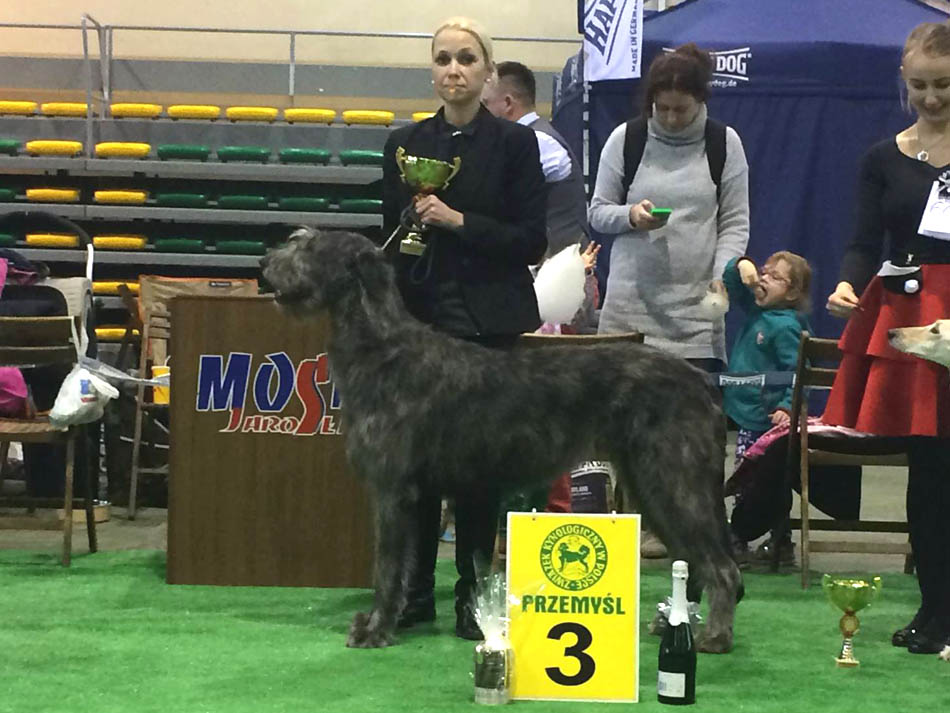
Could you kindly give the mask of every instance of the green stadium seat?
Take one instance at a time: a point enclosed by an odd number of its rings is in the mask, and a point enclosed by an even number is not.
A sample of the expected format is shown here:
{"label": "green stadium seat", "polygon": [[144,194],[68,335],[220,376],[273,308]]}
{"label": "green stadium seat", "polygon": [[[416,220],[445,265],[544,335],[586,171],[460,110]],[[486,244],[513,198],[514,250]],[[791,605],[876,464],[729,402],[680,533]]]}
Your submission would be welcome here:
{"label": "green stadium seat", "polygon": [[260,146],[224,146],[217,149],[217,156],[219,160],[224,162],[231,161],[256,162],[266,163],[269,159],[271,153],[269,148]]}
{"label": "green stadium seat", "polygon": [[381,166],[383,161],[383,154],[381,151],[367,150],[344,150],[339,152],[340,161],[344,165],[368,165]]}
{"label": "green stadium seat", "polygon": [[328,150],[322,149],[294,148],[286,148],[280,150],[278,154],[280,163],[328,164],[332,153]]}
{"label": "green stadium seat", "polygon": [[10,188],[0,188],[0,202],[12,202],[16,200],[17,190]]}
{"label": "green stadium seat", "polygon": [[212,150],[208,147],[203,145],[181,144],[162,144],[157,147],[157,154],[160,160],[193,160],[206,161],[209,157]]}
{"label": "green stadium seat", "polygon": [[319,197],[288,196],[279,198],[278,203],[279,210],[306,212],[320,212],[329,210],[330,199]]}
{"label": "green stadium seat", "polygon": [[339,207],[341,212],[350,213],[382,213],[382,200],[378,199],[348,198],[339,200]]}
{"label": "green stadium seat", "polygon": [[7,233],[0,233],[0,247],[12,247],[16,245],[16,238],[14,235]]}
{"label": "green stadium seat", "polygon": [[161,238],[154,241],[155,250],[161,252],[197,253],[204,252],[204,243],[201,239],[178,238]]}
{"label": "green stadium seat", "polygon": [[269,200],[267,196],[257,195],[220,195],[217,200],[217,208],[226,209],[268,210]]}
{"label": "green stadium seat", "polygon": [[158,206],[167,207],[198,208],[203,208],[208,206],[208,198],[206,194],[197,193],[173,192],[155,194],[155,201]]}
{"label": "green stadium seat", "polygon": [[263,255],[267,249],[266,243],[260,241],[242,240],[220,240],[216,242],[216,250],[220,253],[251,255]]}
{"label": "green stadium seat", "polygon": [[16,155],[20,149],[21,143],[19,140],[13,139],[0,139],[0,154],[12,155]]}

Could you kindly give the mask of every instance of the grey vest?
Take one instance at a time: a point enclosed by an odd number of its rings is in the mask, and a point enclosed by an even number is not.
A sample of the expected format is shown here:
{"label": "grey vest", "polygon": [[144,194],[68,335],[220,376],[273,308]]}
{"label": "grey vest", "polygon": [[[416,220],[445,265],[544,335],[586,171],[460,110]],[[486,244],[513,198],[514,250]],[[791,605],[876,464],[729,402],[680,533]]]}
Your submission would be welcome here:
{"label": "grey vest", "polygon": [[582,251],[589,241],[589,231],[587,219],[587,204],[581,167],[566,141],[548,121],[540,117],[528,126],[533,129],[551,136],[566,150],[571,160],[571,175],[565,180],[546,184],[548,190],[547,207],[547,231],[548,243],[547,256],[553,255],[569,245],[580,242]]}

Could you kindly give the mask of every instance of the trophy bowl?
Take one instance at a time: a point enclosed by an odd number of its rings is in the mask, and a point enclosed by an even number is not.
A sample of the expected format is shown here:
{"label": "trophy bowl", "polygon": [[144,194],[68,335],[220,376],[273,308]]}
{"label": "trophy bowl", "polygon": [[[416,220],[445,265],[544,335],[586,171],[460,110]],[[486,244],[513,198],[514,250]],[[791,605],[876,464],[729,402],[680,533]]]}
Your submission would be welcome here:
{"label": "trophy bowl", "polygon": [[451,180],[457,173],[461,164],[461,157],[455,157],[454,162],[450,163],[436,159],[407,155],[403,147],[399,147],[395,153],[396,162],[405,183],[417,194],[431,194],[441,189],[447,188]]}
{"label": "trophy bowl", "polygon": [[836,661],[838,667],[856,667],[860,663],[853,655],[853,636],[859,631],[859,620],[856,613],[870,605],[880,592],[882,584],[880,577],[874,577],[869,580],[859,579],[836,578],[826,573],[822,580],[822,586],[830,602],[844,613],[838,623],[843,639],[842,649]]}

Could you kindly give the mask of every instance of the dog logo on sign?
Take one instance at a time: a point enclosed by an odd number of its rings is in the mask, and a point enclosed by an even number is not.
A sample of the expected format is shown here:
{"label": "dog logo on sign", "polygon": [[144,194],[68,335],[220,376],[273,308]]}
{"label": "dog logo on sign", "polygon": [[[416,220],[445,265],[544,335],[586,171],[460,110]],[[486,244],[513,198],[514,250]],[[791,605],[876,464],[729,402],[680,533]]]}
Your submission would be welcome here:
{"label": "dog logo on sign", "polygon": [[607,566],[607,548],[602,538],[592,529],[583,525],[563,525],[555,529],[544,538],[540,551],[540,561],[542,570],[547,578],[559,588],[572,591],[577,591],[589,588],[601,578]]}

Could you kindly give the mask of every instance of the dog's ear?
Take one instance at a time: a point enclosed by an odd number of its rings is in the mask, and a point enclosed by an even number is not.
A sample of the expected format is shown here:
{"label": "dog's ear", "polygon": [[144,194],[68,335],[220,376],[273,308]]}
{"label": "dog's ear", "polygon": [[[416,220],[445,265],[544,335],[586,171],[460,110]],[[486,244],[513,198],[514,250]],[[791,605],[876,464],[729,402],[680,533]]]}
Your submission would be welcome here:
{"label": "dog's ear", "polygon": [[376,247],[359,251],[352,259],[352,267],[364,289],[371,295],[377,295],[387,290],[389,282],[389,266],[382,251]]}

